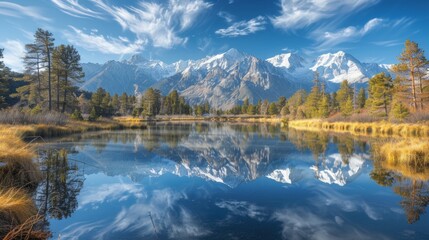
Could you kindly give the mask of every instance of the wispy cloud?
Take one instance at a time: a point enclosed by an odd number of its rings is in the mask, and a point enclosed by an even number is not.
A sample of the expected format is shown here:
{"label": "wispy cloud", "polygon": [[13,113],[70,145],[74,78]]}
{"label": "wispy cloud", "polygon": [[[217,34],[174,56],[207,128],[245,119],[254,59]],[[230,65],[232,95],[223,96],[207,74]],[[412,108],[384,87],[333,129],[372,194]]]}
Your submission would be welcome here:
{"label": "wispy cloud", "polygon": [[98,34],[92,30],[90,33],[86,33],[81,30],[76,28],[72,26],[69,26],[71,31],[66,30],[64,33],[65,36],[71,43],[81,47],[89,51],[97,51],[102,53],[111,54],[116,54],[120,55],[125,54],[135,53],[142,49],[145,44],[144,40],[139,39],[134,42],[130,43],[129,39],[121,38],[115,38]]}
{"label": "wispy cloud", "polygon": [[263,208],[253,204],[243,201],[222,201],[216,203],[216,206],[229,210],[232,214],[239,216],[243,216],[251,218],[256,220],[261,221],[265,220],[266,216],[266,215]]}
{"label": "wispy cloud", "polygon": [[401,45],[403,44],[403,41],[397,40],[387,40],[383,41],[380,41],[372,42],[374,45],[386,47],[391,47]]}
{"label": "wispy cloud", "polygon": [[38,8],[27,6],[23,6],[15,3],[7,2],[0,2],[0,14],[12,17],[19,17],[17,18],[26,17],[30,17],[37,20],[50,21],[51,21],[51,19],[44,16],[43,15]]}
{"label": "wispy cloud", "polygon": [[240,21],[233,24],[227,28],[225,29],[218,29],[215,33],[222,36],[229,37],[235,37],[248,35],[265,29],[265,27],[266,21],[264,17],[260,16],[256,17],[247,21]]}
{"label": "wispy cloud", "polygon": [[165,4],[144,2],[140,1],[137,7],[128,7],[126,8],[114,6],[107,4],[102,0],[93,0],[94,3],[113,17],[115,21],[119,23],[124,30],[128,30],[134,33],[138,39],[144,41],[149,40],[154,47],[170,48],[177,45],[186,43],[187,39],[179,36],[179,34],[193,26],[197,17],[205,10],[211,7],[213,4],[200,0],[170,0]]}
{"label": "wispy cloud", "polygon": [[233,15],[229,13],[224,11],[220,11],[218,14],[218,16],[225,20],[225,21],[229,23],[233,21],[234,21],[234,17]]}
{"label": "wispy cloud", "polygon": [[330,32],[331,31],[325,31],[317,30],[312,33],[312,37],[314,35],[319,43],[319,48],[332,47],[340,44],[346,42],[353,42],[358,40],[382,24],[384,20],[379,18],[375,18],[368,21],[364,26],[360,28],[353,26],[351,26],[334,31]]}
{"label": "wispy cloud", "polygon": [[100,18],[101,20],[101,13],[95,11],[81,5],[78,0],[51,0],[56,6],[60,8],[60,10],[69,15],[76,17],[85,17]]}
{"label": "wispy cloud", "polygon": [[3,53],[4,57],[3,62],[4,60],[5,65],[12,69],[12,70],[20,72],[24,69],[22,60],[25,54],[25,46],[22,42],[15,40],[7,40],[3,42],[0,42],[0,48],[4,48],[4,52]]}
{"label": "wispy cloud", "polygon": [[407,28],[416,21],[415,20],[415,19],[410,18],[406,17],[402,17],[402,18],[394,20],[391,25],[394,28],[402,28],[406,29]]}
{"label": "wispy cloud", "polygon": [[367,7],[373,5],[380,0],[344,0],[340,1],[334,0],[281,0],[280,5],[281,8],[280,15],[270,18],[274,26],[286,30],[291,30],[304,28],[322,20],[324,20],[345,15]]}

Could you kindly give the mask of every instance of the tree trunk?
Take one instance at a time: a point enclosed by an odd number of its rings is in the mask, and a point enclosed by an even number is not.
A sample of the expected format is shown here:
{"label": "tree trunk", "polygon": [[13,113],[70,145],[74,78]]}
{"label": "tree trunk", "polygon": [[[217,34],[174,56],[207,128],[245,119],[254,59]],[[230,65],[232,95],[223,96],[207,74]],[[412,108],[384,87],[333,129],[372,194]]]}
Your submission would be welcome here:
{"label": "tree trunk", "polygon": [[50,112],[52,109],[52,104],[51,87],[51,62],[50,51],[49,46],[46,46],[47,50],[47,54],[48,68],[48,94],[49,110]]}
{"label": "tree trunk", "polygon": [[415,78],[414,73],[415,75],[414,69],[413,60],[414,59],[410,58],[410,73],[411,77],[412,97],[412,103],[415,111],[416,109],[417,111],[417,100],[416,93]]}
{"label": "tree trunk", "polygon": [[66,104],[67,89],[68,77],[67,72],[66,71],[65,76],[64,80],[65,78],[64,93],[64,99],[63,103],[62,112],[63,113],[65,112]]}
{"label": "tree trunk", "polygon": [[57,93],[56,97],[57,105],[56,103],[57,107],[57,110],[59,113],[60,109],[60,71],[57,71]]}
{"label": "tree trunk", "polygon": [[37,66],[37,71],[38,87],[38,101],[37,103],[41,102],[42,98],[41,97],[41,87],[40,70],[40,58],[38,52],[36,58],[37,58],[36,62]]}
{"label": "tree trunk", "polygon": [[419,69],[418,71],[419,79],[420,101],[420,107],[423,112],[424,106],[424,98],[423,87],[422,78],[422,74]]}

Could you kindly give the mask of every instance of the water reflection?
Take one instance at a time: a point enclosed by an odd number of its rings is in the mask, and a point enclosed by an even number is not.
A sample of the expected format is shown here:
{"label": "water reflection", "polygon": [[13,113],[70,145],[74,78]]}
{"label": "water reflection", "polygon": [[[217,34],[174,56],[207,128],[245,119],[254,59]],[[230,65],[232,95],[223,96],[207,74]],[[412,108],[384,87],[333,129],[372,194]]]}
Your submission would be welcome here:
{"label": "water reflection", "polygon": [[[306,132],[293,130],[285,131],[274,125],[259,124],[255,125],[194,123],[190,124],[160,124],[151,126],[146,130],[91,133],[70,137],[48,147],[68,149],[70,158],[79,160],[76,164],[81,172],[65,178],[54,176],[45,181],[44,187],[72,198],[58,205],[54,197],[47,197],[49,205],[41,209],[60,209],[70,205],[69,211],[52,212],[50,222],[54,237],[92,239],[141,238],[156,239],[326,239],[363,239],[408,237],[423,238],[428,236],[429,232],[426,228],[429,218],[423,214],[428,203],[428,180],[408,178],[393,167],[389,169],[380,162],[371,160],[369,142],[346,135],[329,135],[325,133]],[[52,184],[57,179],[75,179],[67,189],[60,184]],[[77,184],[84,180],[84,185]]]}
{"label": "water reflection", "polygon": [[69,161],[68,152],[66,149],[54,150],[49,150],[40,152],[41,158],[41,169],[43,173],[43,181],[40,183],[35,197],[36,203],[39,209],[39,213],[46,217],[43,223],[43,228],[48,228],[49,222],[46,218],[58,219],[69,218],[76,209],[78,205],[77,197],[79,194],[84,182],[84,175],[79,169],[77,164]]}

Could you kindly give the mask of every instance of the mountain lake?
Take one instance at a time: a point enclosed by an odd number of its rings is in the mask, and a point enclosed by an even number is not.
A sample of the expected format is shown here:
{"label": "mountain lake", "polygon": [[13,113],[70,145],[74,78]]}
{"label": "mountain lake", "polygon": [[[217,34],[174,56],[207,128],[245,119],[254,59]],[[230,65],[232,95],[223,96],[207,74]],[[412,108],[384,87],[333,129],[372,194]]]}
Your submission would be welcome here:
{"label": "mountain lake", "polygon": [[[41,212],[48,216],[45,225],[52,233],[52,239],[429,239],[429,214],[425,213],[429,200],[429,174],[427,169],[395,169],[371,158],[371,139],[359,138],[343,134],[333,134],[285,129],[273,124],[200,123],[156,123],[143,130],[129,130],[92,132],[55,139],[37,146],[42,170],[46,172],[46,178],[39,186],[35,198]],[[65,153],[59,161],[53,161],[48,158],[53,150]],[[411,170],[422,174],[407,174]]]}

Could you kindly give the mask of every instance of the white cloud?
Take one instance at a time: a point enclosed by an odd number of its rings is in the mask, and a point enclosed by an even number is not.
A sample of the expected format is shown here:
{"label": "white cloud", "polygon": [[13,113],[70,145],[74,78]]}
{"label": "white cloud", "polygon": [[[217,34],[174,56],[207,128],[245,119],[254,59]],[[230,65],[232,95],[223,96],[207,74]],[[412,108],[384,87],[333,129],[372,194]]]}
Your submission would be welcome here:
{"label": "white cloud", "polygon": [[265,220],[266,216],[266,215],[263,208],[253,204],[243,201],[222,201],[216,203],[216,206],[229,210],[233,215],[248,217],[256,220],[261,221]]}
{"label": "white cloud", "polygon": [[115,21],[119,23],[124,30],[128,30],[136,34],[137,38],[145,41],[149,39],[154,47],[170,48],[177,45],[186,43],[187,39],[179,36],[179,34],[193,26],[197,17],[205,10],[209,8],[213,5],[202,0],[169,0],[167,4],[153,3],[140,1],[137,7],[128,7],[126,8],[108,5],[102,0],[93,0],[94,3],[113,17]]}
{"label": "white cloud", "polygon": [[375,18],[370,20],[360,29],[354,26],[350,26],[333,32],[317,30],[314,32],[312,34],[319,43],[319,48],[328,47],[332,47],[345,42],[353,42],[358,40],[383,23],[383,19]]}
{"label": "white cloud", "polygon": [[225,20],[225,21],[229,23],[233,21],[234,20],[234,16],[233,15],[229,13],[224,11],[220,11],[218,14],[218,16]]}
{"label": "white cloud", "polygon": [[119,38],[115,38],[96,34],[96,32],[92,31],[88,34],[83,32],[83,31],[72,26],[68,26],[72,29],[72,32],[66,30],[64,33],[65,36],[71,43],[81,47],[89,51],[98,51],[102,53],[111,54],[116,54],[120,55],[125,54],[135,53],[142,49],[145,44],[145,41],[139,39],[132,43],[125,41],[126,39],[121,37]]}
{"label": "white cloud", "polygon": [[384,41],[377,41],[372,43],[376,45],[378,46],[389,47],[391,47],[401,45],[403,44],[403,41],[397,40],[386,40]]}
{"label": "white cloud", "polygon": [[87,205],[93,204],[97,205],[106,201],[118,201],[125,200],[131,196],[138,198],[142,197],[143,188],[137,185],[128,184],[122,183],[116,183],[114,184],[104,184],[96,188],[87,191],[81,194],[80,204],[79,208],[83,208]]}
{"label": "white cloud", "polygon": [[52,0],[53,3],[58,6],[61,10],[62,11],[67,14],[76,17],[85,17],[100,18],[101,20],[101,13],[94,11],[81,5],[78,0]]}
{"label": "white cloud", "polygon": [[214,33],[224,36],[232,37],[243,36],[251,34],[265,29],[265,26],[266,22],[264,17],[260,16],[257,17],[252,19],[248,21],[243,21],[237,22],[225,29],[219,29]]}
{"label": "white cloud", "polygon": [[411,18],[404,17],[393,21],[391,25],[394,28],[403,28],[405,29],[415,22],[415,20]]}
{"label": "white cloud", "polygon": [[25,45],[21,42],[17,40],[7,40],[3,42],[0,42],[0,48],[4,48],[4,52],[3,53],[4,57],[2,60],[4,61],[5,65],[15,71],[22,72],[24,69],[23,62],[23,58],[25,54]]}
{"label": "white cloud", "polygon": [[33,19],[46,21],[50,21],[52,20],[48,18],[42,15],[42,14],[37,8],[28,6],[24,6],[17,4],[9,2],[0,2],[0,14],[3,15],[14,17],[18,17],[19,18],[24,16],[33,18]]}
{"label": "white cloud", "polygon": [[355,12],[361,9],[372,5],[378,2],[380,0],[344,0],[340,1],[336,0],[281,0],[280,6],[281,10],[280,15],[270,19],[275,27],[287,30],[300,29],[311,25],[319,21],[342,16],[346,14]]}

